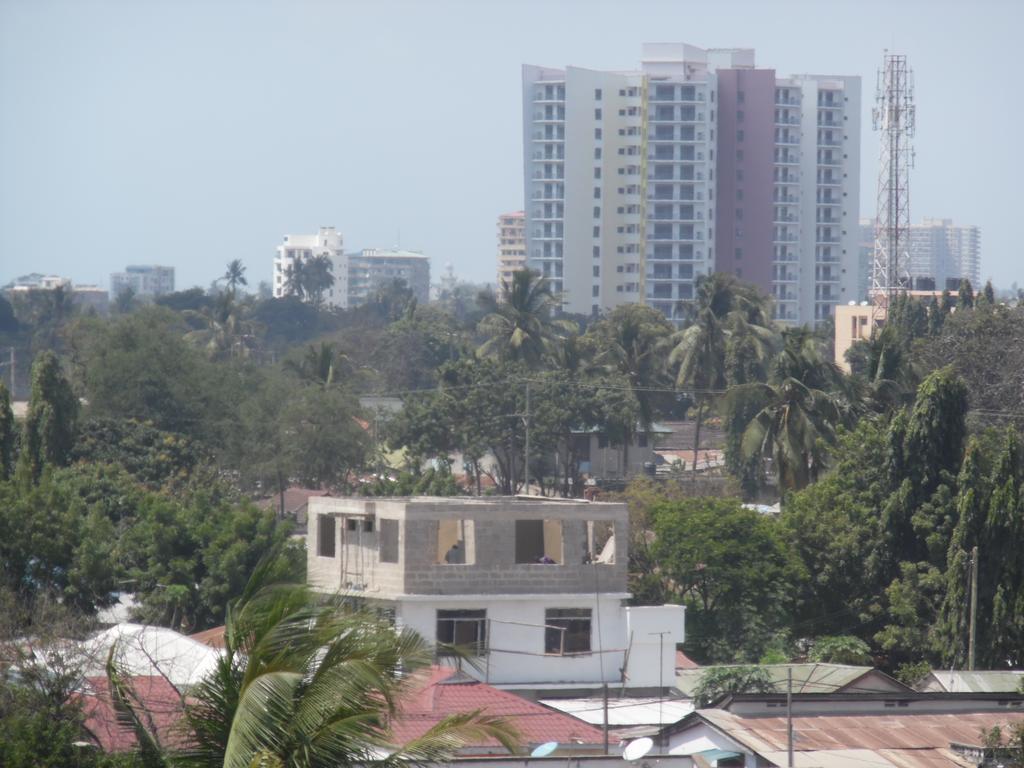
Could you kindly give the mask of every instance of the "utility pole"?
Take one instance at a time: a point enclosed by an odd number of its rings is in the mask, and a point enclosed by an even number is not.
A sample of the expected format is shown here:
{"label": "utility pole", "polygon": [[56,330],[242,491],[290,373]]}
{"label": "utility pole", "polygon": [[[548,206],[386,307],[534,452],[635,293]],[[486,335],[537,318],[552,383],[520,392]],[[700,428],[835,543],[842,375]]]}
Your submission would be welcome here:
{"label": "utility pole", "polygon": [[659,728],[663,727],[663,707],[664,693],[663,676],[664,656],[663,652],[664,638],[665,634],[671,634],[667,631],[660,631],[662,632],[650,633],[650,634],[659,636]]}
{"label": "utility pole", "polygon": [[978,546],[973,546],[971,554],[971,578],[970,601],[969,636],[968,661],[968,671],[974,671],[975,667],[976,632],[978,579]]}
{"label": "utility pole", "polygon": [[530,472],[529,468],[530,448],[530,383],[527,381],[525,394],[526,400],[526,404],[524,421],[525,425],[525,455],[524,472],[525,478],[524,491],[525,495],[530,495]]}
{"label": "utility pole", "polygon": [[604,682],[603,686],[603,753],[608,756],[609,753],[609,733],[608,710],[608,684]]}
{"label": "utility pole", "polygon": [[794,764],[794,745],[792,715],[792,668],[790,665],[787,670],[787,696],[786,700],[787,714],[787,742],[788,760],[787,764],[788,768],[793,768]]}

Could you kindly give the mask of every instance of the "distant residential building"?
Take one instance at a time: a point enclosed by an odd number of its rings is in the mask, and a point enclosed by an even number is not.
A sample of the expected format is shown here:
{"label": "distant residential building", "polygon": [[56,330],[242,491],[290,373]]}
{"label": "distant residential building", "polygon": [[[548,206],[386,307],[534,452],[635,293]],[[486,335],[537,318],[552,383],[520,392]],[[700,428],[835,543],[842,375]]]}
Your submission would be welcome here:
{"label": "distant residential building", "polygon": [[599,689],[603,684],[668,690],[673,679],[676,646],[684,641],[684,608],[680,606],[628,607],[629,516],[625,504],[515,497],[374,499],[311,497],[308,502],[307,573],[312,588],[332,595],[344,591],[419,633],[430,645],[455,644],[480,656],[480,664],[464,664],[463,672],[496,686],[539,691],[554,688]]}
{"label": "distant residential building", "polygon": [[311,259],[315,256],[325,256],[331,261],[334,283],[322,296],[324,305],[330,308],[346,308],[349,304],[348,300],[349,282],[349,267],[348,258],[344,252],[342,235],[333,227],[320,227],[318,233],[311,235],[285,235],[283,243],[277,247],[277,253],[273,261],[273,296],[278,299],[289,295],[288,272],[298,261]]}
{"label": "distant residential building", "polygon": [[14,279],[2,289],[6,292],[22,292],[32,290],[52,290],[59,287],[70,288],[73,282],[69,278],[53,275],[46,275],[39,273],[31,273]]}
{"label": "distant residential building", "polygon": [[156,265],[128,265],[123,272],[118,272],[110,274],[110,295],[116,297],[127,290],[131,290],[137,298],[153,298],[175,292],[175,268]]}
{"label": "distant residential building", "polygon": [[34,292],[62,289],[70,296],[73,305],[81,312],[94,311],[99,314],[107,314],[109,307],[109,295],[107,291],[94,285],[74,285],[70,278],[33,273],[28,275],[20,276],[3,287],[2,291],[9,297],[26,296]]}
{"label": "distant residential building", "polygon": [[379,286],[388,284],[395,280],[401,280],[411,289],[418,302],[425,304],[430,298],[430,258],[420,252],[398,249],[381,249],[372,248],[348,254],[349,272],[348,300],[350,306],[357,306],[365,303]]}
{"label": "distant residential building", "polygon": [[857,265],[860,154],[860,78],[835,75],[778,76],[774,69],[756,67],[752,49],[704,49],[681,43],[645,44],[640,70],[627,72],[523,67],[523,132],[527,260],[530,267],[551,279],[566,311],[588,315],[630,303],[645,303],[681,323],[681,304],[694,299],[696,280],[714,271],[732,274],[774,296],[775,319],[791,323],[819,323],[830,317],[835,303],[852,299],[857,289]]}
{"label": "distant residential building", "polygon": [[101,315],[106,315],[109,310],[109,292],[99,287],[92,285],[74,285],[71,292],[72,303],[82,313],[93,311]]}
{"label": "distant residential building", "polygon": [[[951,219],[926,219],[911,228],[909,273],[914,282],[912,287],[924,290],[957,290],[961,279],[967,278],[977,290],[980,286],[981,277],[980,262],[980,229],[976,226],[956,226]],[[920,283],[920,279],[931,279],[933,284]]]}
{"label": "distant residential building", "polygon": [[937,669],[932,671],[914,686],[918,691],[927,692],[968,693],[1020,693],[1024,684],[1024,670],[978,670],[974,671]]}
{"label": "distant residential building", "polygon": [[525,212],[518,212],[502,214],[498,217],[498,262],[497,273],[499,290],[503,281],[511,282],[513,272],[524,269],[526,261]]}
{"label": "distant residential building", "polygon": [[[817,662],[758,665],[777,693],[785,693],[791,676],[794,692],[819,694],[848,693],[876,694],[908,692],[913,689],[874,667]],[[692,699],[698,690],[703,677],[708,671],[723,672],[729,669],[742,668],[742,665],[712,665],[698,668],[676,671],[675,687],[683,696]]]}

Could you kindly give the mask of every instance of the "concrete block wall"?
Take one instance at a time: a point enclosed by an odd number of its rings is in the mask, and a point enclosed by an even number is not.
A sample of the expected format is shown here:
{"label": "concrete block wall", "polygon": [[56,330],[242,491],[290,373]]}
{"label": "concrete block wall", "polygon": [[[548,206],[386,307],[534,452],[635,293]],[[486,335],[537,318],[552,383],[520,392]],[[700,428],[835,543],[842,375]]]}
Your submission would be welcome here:
{"label": "concrete block wall", "polygon": [[[405,499],[373,500],[315,497],[310,500],[310,521],[307,537],[308,570],[310,583],[319,590],[336,591],[352,580],[353,562],[359,563],[358,571],[368,597],[386,599],[405,594],[442,595],[473,594],[553,594],[627,591],[628,538],[628,517],[625,505],[588,503],[583,501],[511,498],[491,499]],[[562,524],[562,564],[515,563],[515,538],[516,520],[559,520]],[[362,552],[341,545],[345,530],[344,519],[338,519],[336,558],[318,557],[317,514],[376,517],[375,535],[364,535]],[[471,564],[437,563],[438,520],[471,520],[476,554]],[[615,564],[585,564],[588,520],[613,527],[615,538]],[[399,524],[399,563],[380,563],[376,532],[382,518],[396,519]],[[343,569],[341,556],[347,557],[348,566]]]}

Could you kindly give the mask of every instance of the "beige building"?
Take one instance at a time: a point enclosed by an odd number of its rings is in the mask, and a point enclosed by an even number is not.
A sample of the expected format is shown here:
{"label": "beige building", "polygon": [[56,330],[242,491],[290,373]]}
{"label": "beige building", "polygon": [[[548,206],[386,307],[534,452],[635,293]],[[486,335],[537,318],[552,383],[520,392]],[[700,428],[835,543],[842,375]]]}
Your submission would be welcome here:
{"label": "beige building", "polygon": [[874,328],[879,327],[885,323],[886,311],[884,307],[875,307],[870,302],[850,303],[846,305],[837,305],[834,309],[834,361],[845,373],[850,373],[850,366],[846,359],[846,353],[855,342],[870,339]]}
{"label": "beige building", "polygon": [[525,212],[520,211],[498,215],[498,221],[497,284],[499,291],[503,282],[511,282],[513,272],[524,269],[526,262]]}

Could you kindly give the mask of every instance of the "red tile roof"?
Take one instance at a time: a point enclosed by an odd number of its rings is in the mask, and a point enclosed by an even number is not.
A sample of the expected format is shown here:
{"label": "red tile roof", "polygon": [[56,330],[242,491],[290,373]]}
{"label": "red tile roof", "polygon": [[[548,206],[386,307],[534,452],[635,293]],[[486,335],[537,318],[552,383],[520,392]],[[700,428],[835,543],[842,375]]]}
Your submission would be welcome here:
{"label": "red tile roof", "polygon": [[699,668],[699,665],[688,657],[684,652],[677,650],[675,656],[675,669],[695,669]]}
{"label": "red tile roof", "polygon": [[[481,710],[482,714],[504,718],[519,731],[521,746],[528,748],[545,742],[556,741],[568,747],[573,744],[601,745],[603,741],[602,731],[577,719],[459,674],[457,670],[447,667],[434,666],[425,673],[422,687],[400,705],[401,712],[392,723],[392,731],[396,744],[402,744],[421,736],[447,716]],[[504,749],[496,741],[488,739],[478,744],[468,744],[465,749],[493,748],[495,752],[504,753]]]}
{"label": "red tile roof", "polygon": [[[181,745],[181,734],[175,729],[182,716],[183,704],[181,695],[167,679],[161,676],[137,676],[128,678],[135,702],[146,715],[159,741],[164,747]],[[80,694],[86,727],[101,748],[106,752],[120,752],[132,750],[138,745],[132,729],[119,724],[110,694],[109,683],[106,677],[85,677],[85,688]]]}

